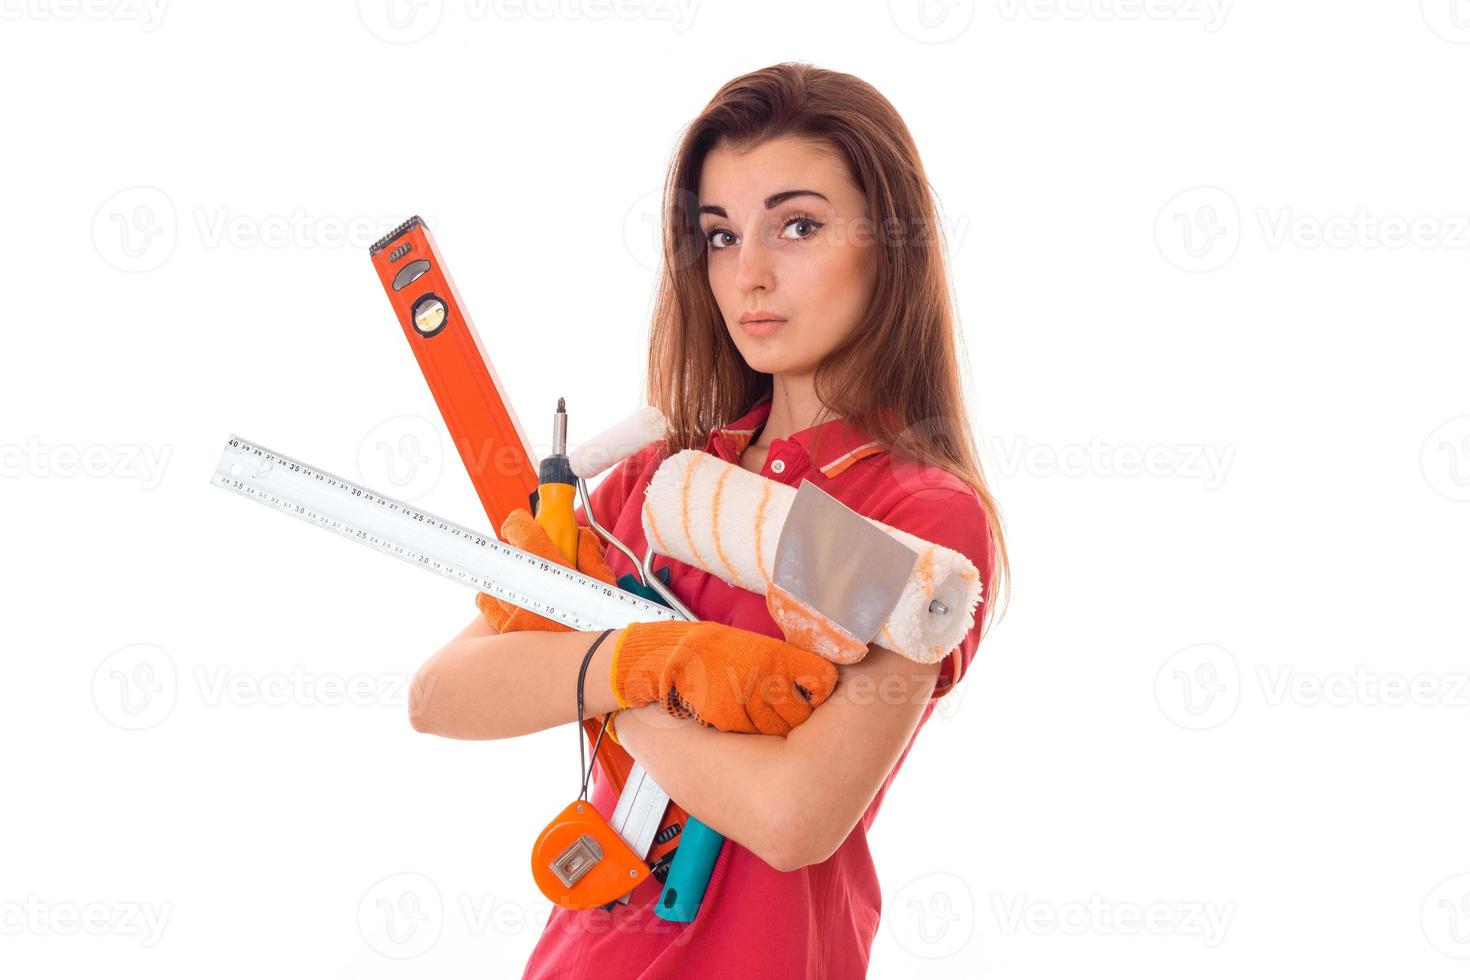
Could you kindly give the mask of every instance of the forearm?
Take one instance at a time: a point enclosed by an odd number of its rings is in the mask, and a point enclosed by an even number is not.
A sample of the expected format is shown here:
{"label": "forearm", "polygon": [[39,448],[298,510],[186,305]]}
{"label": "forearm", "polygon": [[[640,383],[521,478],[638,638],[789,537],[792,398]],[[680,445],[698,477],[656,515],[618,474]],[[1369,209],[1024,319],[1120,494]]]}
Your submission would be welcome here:
{"label": "forearm", "polygon": [[621,711],[616,717],[616,733],[626,748],[686,810],[779,869],[788,870],[824,860],[841,845],[861,817],[912,736],[932,692],[941,664],[914,665],[888,650],[874,649],[861,663],[839,667],[841,679],[830,698],[785,737],[723,733],[663,716],[657,706]]}
{"label": "forearm", "polygon": [[[486,629],[487,635],[462,635],[449,642],[421,667],[413,682],[410,699],[410,718],[415,730],[458,739],[503,739],[576,721],[576,679],[581,662],[600,632],[526,631],[496,634]],[[622,631],[615,630],[600,644],[588,667],[585,683],[585,717],[593,717],[618,708],[610,683],[611,657]]]}
{"label": "forearm", "polygon": [[664,791],[705,824],[742,845],[776,868],[798,867],[799,842],[793,840],[786,804],[795,792],[789,781],[787,738],[765,735],[721,732],[687,719],[676,719],[666,714],[657,703],[621,711],[616,717],[616,733],[620,742],[645,768]]}

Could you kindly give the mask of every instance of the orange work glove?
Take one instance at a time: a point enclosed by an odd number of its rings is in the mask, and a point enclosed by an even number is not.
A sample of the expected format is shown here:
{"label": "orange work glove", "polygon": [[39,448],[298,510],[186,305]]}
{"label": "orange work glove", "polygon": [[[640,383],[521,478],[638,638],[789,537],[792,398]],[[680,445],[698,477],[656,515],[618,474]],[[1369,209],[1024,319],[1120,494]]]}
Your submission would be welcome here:
{"label": "orange work glove", "polygon": [[623,632],[613,653],[611,685],[621,707],[635,707],[656,701],[673,717],[692,717],[703,724],[728,732],[786,735],[831,695],[839,676],[836,667],[826,659],[780,639],[710,621],[659,621],[630,624]]}
{"label": "orange work glove", "polygon": [[[500,536],[506,543],[564,566],[568,564],[564,556],[526,508],[516,508],[509,513],[502,525]],[[480,591],[476,597],[476,605],[499,634],[520,630],[545,630],[568,631],[570,627]],[[588,527],[578,525],[578,549],[576,570],[612,585],[616,585],[616,577],[605,561],[599,537]]]}

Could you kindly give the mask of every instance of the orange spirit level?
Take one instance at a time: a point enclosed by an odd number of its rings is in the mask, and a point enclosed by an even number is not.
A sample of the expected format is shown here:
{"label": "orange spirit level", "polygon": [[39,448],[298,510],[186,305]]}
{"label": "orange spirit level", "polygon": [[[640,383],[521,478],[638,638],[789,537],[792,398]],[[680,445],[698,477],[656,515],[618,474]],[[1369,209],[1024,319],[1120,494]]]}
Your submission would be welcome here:
{"label": "orange spirit level", "polygon": [[497,533],[511,510],[523,506],[535,514],[538,471],[536,459],[515,414],[502,395],[502,387],[426,225],[415,215],[370,247],[372,261],[492,525],[492,533]]}

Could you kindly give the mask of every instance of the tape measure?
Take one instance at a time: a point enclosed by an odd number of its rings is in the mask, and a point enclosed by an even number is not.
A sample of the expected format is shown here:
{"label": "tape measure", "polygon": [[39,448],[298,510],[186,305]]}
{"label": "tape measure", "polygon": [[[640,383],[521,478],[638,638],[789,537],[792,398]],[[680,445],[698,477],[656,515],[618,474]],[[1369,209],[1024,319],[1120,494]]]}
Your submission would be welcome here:
{"label": "tape measure", "polygon": [[233,435],[224,448],[211,483],[476,590],[483,591],[580,631],[598,631],[653,620],[680,620],[672,610],[567,567],[522,550]]}

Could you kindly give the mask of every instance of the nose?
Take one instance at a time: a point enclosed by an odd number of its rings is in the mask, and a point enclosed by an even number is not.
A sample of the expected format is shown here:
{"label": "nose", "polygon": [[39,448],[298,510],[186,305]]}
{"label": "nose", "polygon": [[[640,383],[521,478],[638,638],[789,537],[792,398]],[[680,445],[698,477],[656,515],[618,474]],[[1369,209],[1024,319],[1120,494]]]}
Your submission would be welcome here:
{"label": "nose", "polygon": [[769,292],[774,286],[774,257],[771,245],[764,241],[760,234],[753,234],[748,239],[741,242],[739,247],[736,287],[746,293],[762,287]]}

